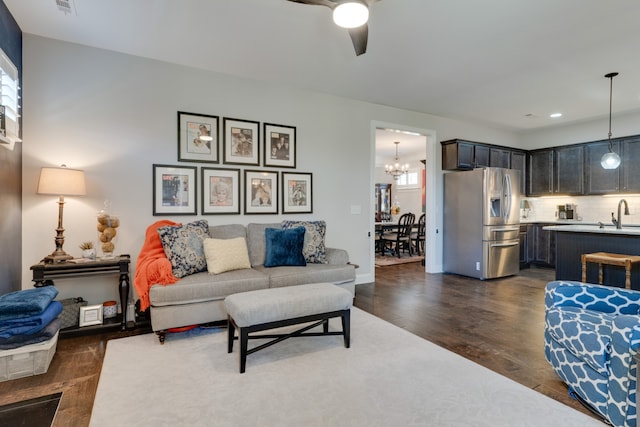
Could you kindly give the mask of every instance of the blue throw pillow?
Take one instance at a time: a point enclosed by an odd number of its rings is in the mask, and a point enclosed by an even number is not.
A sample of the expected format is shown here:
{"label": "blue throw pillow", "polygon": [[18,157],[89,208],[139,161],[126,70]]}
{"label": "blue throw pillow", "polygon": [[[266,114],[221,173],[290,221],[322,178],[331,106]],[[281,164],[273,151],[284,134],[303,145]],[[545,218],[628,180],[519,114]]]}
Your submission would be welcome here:
{"label": "blue throw pillow", "polygon": [[266,257],[264,267],[289,266],[306,266],[306,262],[302,252],[304,242],[305,228],[300,227],[286,230],[271,228],[265,228],[266,246]]}

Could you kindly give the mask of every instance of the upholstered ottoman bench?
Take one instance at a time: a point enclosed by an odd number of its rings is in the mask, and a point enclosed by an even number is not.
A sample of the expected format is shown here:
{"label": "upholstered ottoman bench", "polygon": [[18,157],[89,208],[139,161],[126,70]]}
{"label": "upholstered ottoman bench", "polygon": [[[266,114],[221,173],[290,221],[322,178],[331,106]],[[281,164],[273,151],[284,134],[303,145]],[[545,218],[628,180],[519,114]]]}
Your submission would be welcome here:
{"label": "upholstered ottoman bench", "polygon": [[[232,353],[236,329],[238,329],[238,338],[240,342],[240,374],[245,372],[247,355],[251,354],[290,337],[305,336],[343,335],[345,348],[350,347],[350,311],[353,295],[348,291],[330,283],[310,284],[266,289],[233,294],[226,297],[224,303],[228,316],[228,353]],[[293,332],[284,334],[269,334],[249,335],[255,332],[309,322],[315,322]],[[329,332],[328,327],[329,318],[340,317],[342,324],[342,332]],[[256,338],[273,338],[275,339],[248,350],[248,340]],[[323,324],[323,331],[315,333],[306,331]]]}

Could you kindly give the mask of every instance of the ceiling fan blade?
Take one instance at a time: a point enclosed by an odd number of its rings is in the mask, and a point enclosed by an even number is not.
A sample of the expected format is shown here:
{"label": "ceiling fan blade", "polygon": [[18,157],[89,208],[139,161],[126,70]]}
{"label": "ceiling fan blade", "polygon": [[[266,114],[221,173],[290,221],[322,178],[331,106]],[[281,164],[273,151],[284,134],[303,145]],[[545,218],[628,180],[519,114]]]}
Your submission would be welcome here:
{"label": "ceiling fan blade", "polygon": [[369,25],[365,24],[359,27],[353,28],[348,30],[357,56],[359,56],[366,53],[368,38],[368,26]]}
{"label": "ceiling fan blade", "polygon": [[328,0],[288,0],[288,1],[302,4],[313,5],[319,5],[328,7],[332,9],[334,9],[336,5],[337,4],[332,1]]}

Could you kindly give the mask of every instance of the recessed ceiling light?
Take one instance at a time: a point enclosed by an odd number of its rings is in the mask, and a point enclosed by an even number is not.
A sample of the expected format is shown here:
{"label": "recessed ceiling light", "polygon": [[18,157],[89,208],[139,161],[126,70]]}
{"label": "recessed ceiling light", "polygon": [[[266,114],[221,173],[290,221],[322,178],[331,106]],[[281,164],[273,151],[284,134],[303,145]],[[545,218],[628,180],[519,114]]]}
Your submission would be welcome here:
{"label": "recessed ceiling light", "polygon": [[551,118],[557,118],[562,117],[562,113],[553,113],[548,116]]}

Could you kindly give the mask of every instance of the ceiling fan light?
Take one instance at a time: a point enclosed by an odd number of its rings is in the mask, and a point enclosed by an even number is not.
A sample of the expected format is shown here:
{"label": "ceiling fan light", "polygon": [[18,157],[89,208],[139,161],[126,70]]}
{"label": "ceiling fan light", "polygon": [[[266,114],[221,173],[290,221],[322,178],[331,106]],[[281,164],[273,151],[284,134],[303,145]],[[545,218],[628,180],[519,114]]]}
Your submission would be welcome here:
{"label": "ceiling fan light", "polygon": [[621,161],[620,156],[614,152],[608,152],[603,155],[601,159],[601,166],[605,169],[615,169],[620,165]]}
{"label": "ceiling fan light", "polygon": [[335,24],[343,28],[357,28],[367,23],[369,15],[369,11],[366,5],[357,1],[351,1],[338,4],[333,11],[333,19]]}

